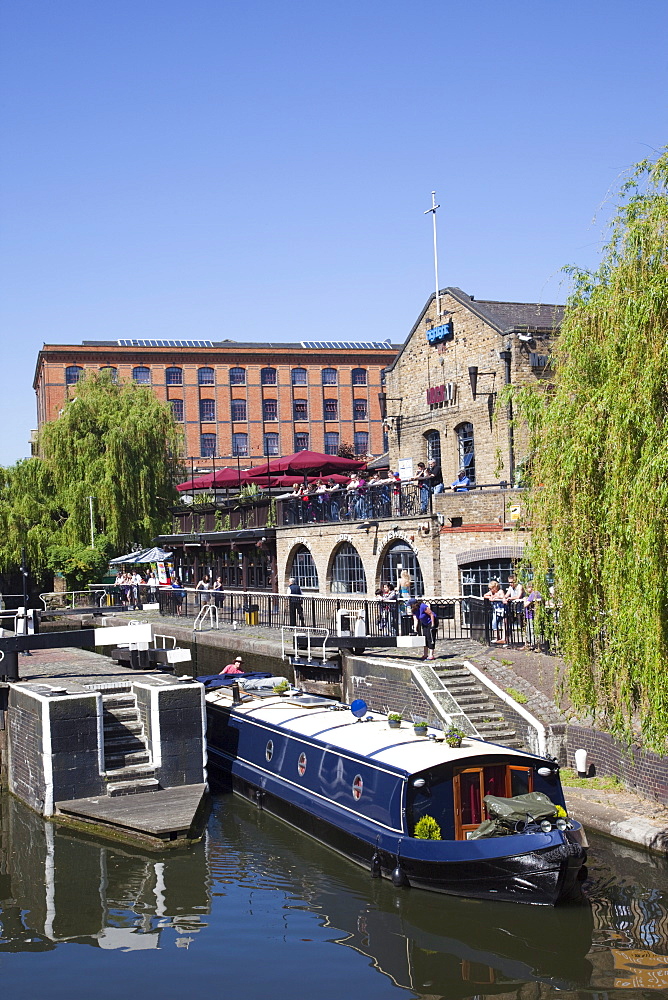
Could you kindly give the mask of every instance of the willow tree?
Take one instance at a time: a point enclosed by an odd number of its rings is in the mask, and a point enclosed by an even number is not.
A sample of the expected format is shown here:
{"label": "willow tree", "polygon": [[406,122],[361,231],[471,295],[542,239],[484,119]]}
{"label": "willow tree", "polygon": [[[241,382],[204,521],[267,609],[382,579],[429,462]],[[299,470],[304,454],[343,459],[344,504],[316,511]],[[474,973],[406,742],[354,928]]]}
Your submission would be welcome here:
{"label": "willow tree", "polygon": [[[78,582],[101,569],[110,554],[121,554],[135,544],[145,544],[165,527],[170,501],[176,497],[174,485],[182,449],[180,435],[168,405],[159,400],[149,387],[128,383],[116,383],[106,372],[89,374],[77,384],[73,395],[58,418],[44,427],[39,438],[39,456],[5,470],[0,486],[0,569],[6,570],[17,564],[22,546],[27,548],[29,561],[34,569],[59,571]],[[93,500],[95,546],[91,548],[90,517],[90,496]]]}
{"label": "willow tree", "polygon": [[591,713],[612,731],[627,736],[640,730],[647,744],[663,753],[668,747],[668,214],[668,150],[655,162],[641,162],[625,187],[598,272],[574,271],[575,287],[554,353],[554,385],[540,396],[526,392],[519,399],[533,432],[532,490],[529,503],[533,534],[530,559],[544,593],[550,579],[555,581],[560,613],[560,633],[567,666],[566,684],[575,708]]}

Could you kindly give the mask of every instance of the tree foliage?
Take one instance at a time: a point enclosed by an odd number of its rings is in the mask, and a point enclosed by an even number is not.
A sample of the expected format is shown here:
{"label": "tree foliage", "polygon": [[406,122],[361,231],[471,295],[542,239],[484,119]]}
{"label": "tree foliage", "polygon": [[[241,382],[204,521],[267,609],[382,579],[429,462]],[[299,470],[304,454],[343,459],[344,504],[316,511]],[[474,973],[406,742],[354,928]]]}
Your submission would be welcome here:
{"label": "tree foliage", "polygon": [[640,163],[625,187],[598,272],[574,271],[575,287],[554,353],[555,382],[547,394],[525,390],[514,396],[533,432],[532,488],[529,505],[533,533],[530,560],[543,594],[553,571],[560,611],[560,635],[568,666],[566,684],[575,708],[589,711],[614,732],[628,736],[639,727],[647,744],[663,753],[668,745],[668,396],[668,150],[657,161]]}
{"label": "tree foliage", "polygon": [[[39,456],[0,471],[0,570],[7,571],[19,564],[21,548],[25,545],[32,572],[59,571],[78,584],[102,572],[109,556],[127,551],[136,543],[143,544],[164,529],[169,506],[176,496],[174,487],[181,451],[180,433],[167,404],[160,402],[149,387],[128,383],[116,383],[107,372],[91,373],[81,380],[58,419],[44,426],[39,441]],[[93,496],[95,548],[90,547],[90,508],[88,499]]]}

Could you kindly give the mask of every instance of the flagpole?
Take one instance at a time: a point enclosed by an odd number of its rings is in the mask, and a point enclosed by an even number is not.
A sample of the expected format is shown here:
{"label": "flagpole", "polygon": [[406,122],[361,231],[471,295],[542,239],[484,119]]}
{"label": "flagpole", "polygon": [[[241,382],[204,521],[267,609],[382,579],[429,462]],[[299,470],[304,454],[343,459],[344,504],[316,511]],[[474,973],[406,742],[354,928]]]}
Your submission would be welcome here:
{"label": "flagpole", "polygon": [[435,195],[435,191],[432,191],[432,207],[423,214],[432,214],[433,226],[433,244],[434,260],[435,282],[435,294],[437,318],[441,317],[440,296],[438,269],[437,230],[436,213],[440,206],[436,204]]}

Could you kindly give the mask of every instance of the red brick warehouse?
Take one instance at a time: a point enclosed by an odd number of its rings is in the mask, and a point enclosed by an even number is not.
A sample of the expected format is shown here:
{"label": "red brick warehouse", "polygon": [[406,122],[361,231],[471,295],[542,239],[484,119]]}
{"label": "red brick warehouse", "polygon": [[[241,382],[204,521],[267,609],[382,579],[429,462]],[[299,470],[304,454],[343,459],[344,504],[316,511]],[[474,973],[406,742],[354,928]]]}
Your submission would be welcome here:
{"label": "red brick warehouse", "polygon": [[38,428],[57,417],[82,374],[91,370],[112,369],[117,378],[150,385],[160,399],[170,401],[176,419],[185,426],[185,454],[199,459],[213,457],[247,466],[267,455],[285,454],[305,449],[334,454],[342,443],[350,443],[358,455],[380,455],[384,449],[381,403],[383,369],[394,360],[399,349],[388,342],[361,342],[244,343],[231,341],[181,340],[122,340],[112,341],[85,341],[78,345],[44,345],[38,357],[33,385],[37,396]]}

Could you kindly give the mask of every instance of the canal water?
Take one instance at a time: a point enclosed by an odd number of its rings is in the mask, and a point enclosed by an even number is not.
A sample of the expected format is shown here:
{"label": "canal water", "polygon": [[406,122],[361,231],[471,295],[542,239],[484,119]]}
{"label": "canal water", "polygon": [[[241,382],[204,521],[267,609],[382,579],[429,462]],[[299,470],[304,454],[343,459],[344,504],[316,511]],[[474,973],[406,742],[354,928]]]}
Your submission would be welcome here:
{"label": "canal water", "polygon": [[0,988],[8,998],[159,998],[163,1000],[218,997],[281,998],[395,1000],[408,996],[452,1000],[502,995],[519,1000],[553,997],[640,998],[668,996],[668,865],[661,859],[594,836],[586,888],[592,905],[554,910],[496,903],[473,903],[414,890],[398,890],[333,854],[238,797],[222,796],[215,800],[204,843],[190,850],[155,855],[60,831],[9,798],[0,799]]}

